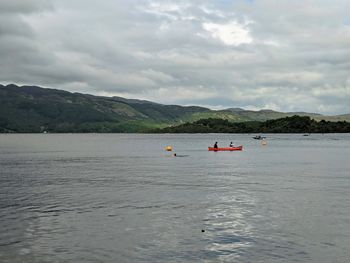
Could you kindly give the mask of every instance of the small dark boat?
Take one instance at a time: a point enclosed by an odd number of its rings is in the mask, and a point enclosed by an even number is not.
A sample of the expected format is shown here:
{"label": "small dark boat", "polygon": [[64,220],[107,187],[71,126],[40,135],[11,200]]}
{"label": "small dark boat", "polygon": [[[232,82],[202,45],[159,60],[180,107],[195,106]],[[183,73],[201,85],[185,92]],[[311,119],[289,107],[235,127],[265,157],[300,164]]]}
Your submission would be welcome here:
{"label": "small dark boat", "polygon": [[252,137],[253,139],[260,140],[267,138],[260,135],[255,135],[257,136]]}

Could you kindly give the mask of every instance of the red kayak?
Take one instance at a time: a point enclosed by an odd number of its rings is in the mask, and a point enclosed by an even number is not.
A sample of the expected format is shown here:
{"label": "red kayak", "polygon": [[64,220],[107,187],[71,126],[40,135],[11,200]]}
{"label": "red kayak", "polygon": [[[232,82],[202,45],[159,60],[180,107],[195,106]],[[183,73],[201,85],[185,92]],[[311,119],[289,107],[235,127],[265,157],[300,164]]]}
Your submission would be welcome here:
{"label": "red kayak", "polygon": [[241,151],[243,148],[243,146],[239,146],[235,147],[228,147],[220,148],[208,147],[208,151]]}

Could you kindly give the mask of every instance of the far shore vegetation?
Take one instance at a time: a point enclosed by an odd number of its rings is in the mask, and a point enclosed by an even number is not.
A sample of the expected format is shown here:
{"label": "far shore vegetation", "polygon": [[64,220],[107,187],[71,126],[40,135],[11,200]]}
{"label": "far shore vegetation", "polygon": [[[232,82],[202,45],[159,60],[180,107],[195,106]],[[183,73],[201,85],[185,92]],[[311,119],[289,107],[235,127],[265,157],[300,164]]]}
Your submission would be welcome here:
{"label": "far shore vegetation", "polygon": [[333,122],[324,120],[316,121],[307,116],[296,116],[281,118],[273,120],[262,121],[231,122],[225,119],[217,119],[213,118],[203,119],[194,122],[190,122],[175,126],[171,126],[162,128],[152,128],[145,126],[141,123],[126,123],[125,130],[115,129],[112,123],[83,123],[79,125],[68,125],[54,126],[59,128],[50,128],[44,131],[42,129],[33,127],[33,129],[16,131],[4,129],[0,127],[0,133],[87,133],[121,133],[125,132],[132,133],[350,133],[350,122],[342,121]]}
{"label": "far shore vegetation", "polygon": [[350,133],[350,122],[343,121],[333,122],[323,120],[319,121],[316,121],[307,116],[294,116],[281,118],[273,120],[268,120],[263,122],[255,121],[251,121],[235,123],[222,119],[214,119],[212,118],[199,120],[192,123],[187,123],[176,126],[153,130],[153,132],[160,133]]}

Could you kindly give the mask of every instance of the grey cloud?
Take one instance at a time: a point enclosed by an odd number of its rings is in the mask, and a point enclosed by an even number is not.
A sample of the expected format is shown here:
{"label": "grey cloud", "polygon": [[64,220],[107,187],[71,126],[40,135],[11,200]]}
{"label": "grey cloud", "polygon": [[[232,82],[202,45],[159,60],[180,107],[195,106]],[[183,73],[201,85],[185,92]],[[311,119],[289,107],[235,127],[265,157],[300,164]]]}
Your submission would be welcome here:
{"label": "grey cloud", "polygon": [[33,35],[31,28],[17,17],[11,16],[7,14],[8,15],[1,15],[0,18],[0,37],[9,36],[11,36],[32,37]]}
{"label": "grey cloud", "polygon": [[41,11],[48,9],[52,9],[52,5],[51,5],[50,1],[42,0],[0,0],[0,14],[13,13],[31,13]]}

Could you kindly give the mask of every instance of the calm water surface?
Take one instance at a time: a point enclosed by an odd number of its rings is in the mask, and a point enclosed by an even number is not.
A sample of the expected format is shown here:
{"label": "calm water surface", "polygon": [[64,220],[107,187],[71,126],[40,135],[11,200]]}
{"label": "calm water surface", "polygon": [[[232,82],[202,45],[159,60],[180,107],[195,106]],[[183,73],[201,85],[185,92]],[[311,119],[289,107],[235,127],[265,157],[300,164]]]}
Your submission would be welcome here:
{"label": "calm water surface", "polygon": [[[350,134],[313,135],[306,137],[299,135],[268,135],[268,144],[263,146],[250,135],[214,134],[173,135],[107,134],[60,134],[12,135],[0,134],[0,262],[229,262],[350,262]],[[230,141],[244,145],[244,152],[207,152],[207,146],[212,145],[217,140],[220,146],[227,146]],[[163,149],[169,144],[174,146],[176,153],[182,157],[173,157]]]}

